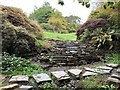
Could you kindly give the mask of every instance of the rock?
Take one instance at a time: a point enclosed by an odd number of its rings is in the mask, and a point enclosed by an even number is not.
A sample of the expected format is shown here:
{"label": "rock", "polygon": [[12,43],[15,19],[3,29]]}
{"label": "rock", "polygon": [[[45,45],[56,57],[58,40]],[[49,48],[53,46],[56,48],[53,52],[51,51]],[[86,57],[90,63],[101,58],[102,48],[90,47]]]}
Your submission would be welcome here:
{"label": "rock", "polygon": [[119,69],[118,67],[117,72],[120,73],[120,68]]}
{"label": "rock", "polygon": [[2,80],[6,78],[8,76],[1,74],[0,75],[0,80]]}
{"label": "rock", "polygon": [[110,77],[108,77],[107,82],[112,83],[120,84],[120,80],[116,78]]}
{"label": "rock", "polygon": [[87,71],[86,70],[84,74],[81,75],[84,77],[89,76],[93,76],[98,74],[93,72]]}
{"label": "rock", "polygon": [[106,66],[114,68],[116,68],[120,65],[118,64],[107,64]]}
{"label": "rock", "polygon": [[23,86],[20,86],[18,90],[29,90],[33,88],[33,86],[21,85]]}
{"label": "rock", "polygon": [[112,70],[114,68],[110,67],[104,66],[95,67],[98,69],[108,70]]}
{"label": "rock", "polygon": [[11,76],[13,77],[8,81],[11,82],[28,82],[29,77],[26,75],[19,75],[15,76]]}
{"label": "rock", "polygon": [[69,69],[68,72],[70,75],[76,78],[79,78],[81,73],[82,73],[82,70],[78,69]]}
{"label": "rock", "polygon": [[0,87],[0,90],[14,90],[14,89],[19,87],[19,85],[17,84],[12,84],[2,87]]}
{"label": "rock", "polygon": [[118,74],[112,74],[111,77],[116,78],[120,80],[120,75]]}
{"label": "rock", "polygon": [[69,75],[65,72],[63,71],[53,71],[55,72],[51,72],[54,77],[55,75],[55,77],[58,81],[61,80],[70,79]]}
{"label": "rock", "polygon": [[50,82],[51,80],[51,79],[48,74],[44,73],[40,73],[42,74],[34,74],[33,77],[37,83],[44,82]]}
{"label": "rock", "polygon": [[101,74],[108,74],[112,71],[111,70],[107,70],[95,68],[94,69],[92,68],[85,68],[86,71],[88,71]]}

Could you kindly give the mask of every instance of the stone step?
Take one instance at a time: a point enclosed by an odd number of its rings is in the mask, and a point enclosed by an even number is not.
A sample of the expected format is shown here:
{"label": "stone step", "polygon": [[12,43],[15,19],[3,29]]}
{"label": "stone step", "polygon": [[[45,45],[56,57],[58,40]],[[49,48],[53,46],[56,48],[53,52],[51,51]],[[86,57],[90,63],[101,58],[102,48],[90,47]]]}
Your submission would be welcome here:
{"label": "stone step", "polygon": [[120,75],[118,74],[112,74],[111,77],[116,78],[120,80]]}
{"label": "stone step", "polygon": [[27,75],[15,75],[17,76],[12,76],[10,80],[9,81],[10,83],[17,82],[28,82],[29,78]]}
{"label": "stone step", "polygon": [[83,70],[77,69],[69,69],[68,72],[68,74],[74,78],[80,78]]}
{"label": "stone step", "polygon": [[33,88],[33,86],[23,85],[22,85],[18,88],[14,90],[32,90]]}
{"label": "stone step", "polygon": [[106,66],[114,68],[116,68],[120,66],[119,64],[107,64]]}
{"label": "stone step", "polygon": [[88,71],[84,71],[86,72],[82,74],[83,77],[94,76],[98,74],[93,72]]}
{"label": "stone step", "polygon": [[39,73],[41,74],[34,74],[33,77],[37,83],[46,82],[51,82],[52,80],[48,74],[44,73]]}
{"label": "stone step", "polygon": [[111,73],[111,70],[107,70],[95,68],[86,68],[85,66],[85,70],[88,71],[101,74],[107,74]]}
{"label": "stone step", "polygon": [[112,77],[108,77],[107,82],[113,84],[111,83],[120,84],[120,80],[116,78]]}
{"label": "stone step", "polygon": [[69,75],[64,71],[55,71],[53,72],[50,73],[59,81],[62,80],[70,79]]}
{"label": "stone step", "polygon": [[19,85],[17,84],[11,84],[6,86],[0,87],[0,90],[13,90],[19,87]]}
{"label": "stone step", "polygon": [[98,69],[108,70],[112,70],[114,68],[110,67],[104,66],[95,67]]}
{"label": "stone step", "polygon": [[119,72],[120,74],[120,68],[119,68],[116,70],[118,74]]}

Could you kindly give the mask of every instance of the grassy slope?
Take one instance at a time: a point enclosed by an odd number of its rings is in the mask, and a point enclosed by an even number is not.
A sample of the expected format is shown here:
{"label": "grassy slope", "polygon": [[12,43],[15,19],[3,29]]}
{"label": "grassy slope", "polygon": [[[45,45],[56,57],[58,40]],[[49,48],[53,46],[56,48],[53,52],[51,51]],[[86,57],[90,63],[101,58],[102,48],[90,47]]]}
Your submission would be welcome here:
{"label": "grassy slope", "polygon": [[76,40],[76,36],[75,33],[64,34],[56,33],[48,32],[44,32],[44,37],[47,38],[55,39],[60,40]]}

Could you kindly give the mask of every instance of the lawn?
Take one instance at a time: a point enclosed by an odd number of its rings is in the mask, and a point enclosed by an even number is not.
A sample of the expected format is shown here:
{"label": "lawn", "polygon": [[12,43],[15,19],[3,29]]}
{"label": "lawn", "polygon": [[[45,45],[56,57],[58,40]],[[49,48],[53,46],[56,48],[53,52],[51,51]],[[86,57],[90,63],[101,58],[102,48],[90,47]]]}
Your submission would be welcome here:
{"label": "lawn", "polygon": [[75,33],[62,34],[58,33],[48,32],[44,32],[44,37],[47,38],[55,39],[60,40],[73,40],[71,41],[76,40],[76,36]]}

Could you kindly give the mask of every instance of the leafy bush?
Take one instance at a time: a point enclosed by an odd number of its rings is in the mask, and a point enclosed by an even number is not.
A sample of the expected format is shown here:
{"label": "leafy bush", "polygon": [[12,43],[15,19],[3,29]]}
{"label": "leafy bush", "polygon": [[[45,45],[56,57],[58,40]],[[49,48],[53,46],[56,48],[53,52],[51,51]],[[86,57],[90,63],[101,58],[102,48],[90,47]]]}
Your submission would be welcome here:
{"label": "leafy bush", "polygon": [[4,53],[1,59],[2,59],[2,72],[3,74],[12,75],[19,75],[17,74],[23,75],[27,75],[31,76],[31,75],[36,73],[45,72],[42,68],[36,65],[31,63],[31,60],[22,58],[20,57],[16,57],[13,55],[14,56],[7,55],[9,54]]}
{"label": "leafy bush", "polygon": [[113,46],[112,41],[112,35],[114,32],[115,31],[107,32],[103,32],[103,29],[102,28],[98,28],[96,31],[96,33],[93,33],[96,35],[93,35],[91,42],[93,44],[97,46],[97,48],[107,45],[110,50]]}
{"label": "leafy bush", "polygon": [[42,89],[44,89],[47,90],[45,89],[50,90],[57,88],[57,87],[54,83],[50,83],[46,82],[47,83],[42,83],[39,87]]}
{"label": "leafy bush", "polygon": [[53,26],[48,23],[41,23],[40,25],[42,29],[46,30],[47,31],[53,31]]}
{"label": "leafy bush", "polygon": [[111,63],[120,64],[120,59],[119,61],[120,55],[120,53],[113,53],[106,55],[105,60],[107,63]]}

